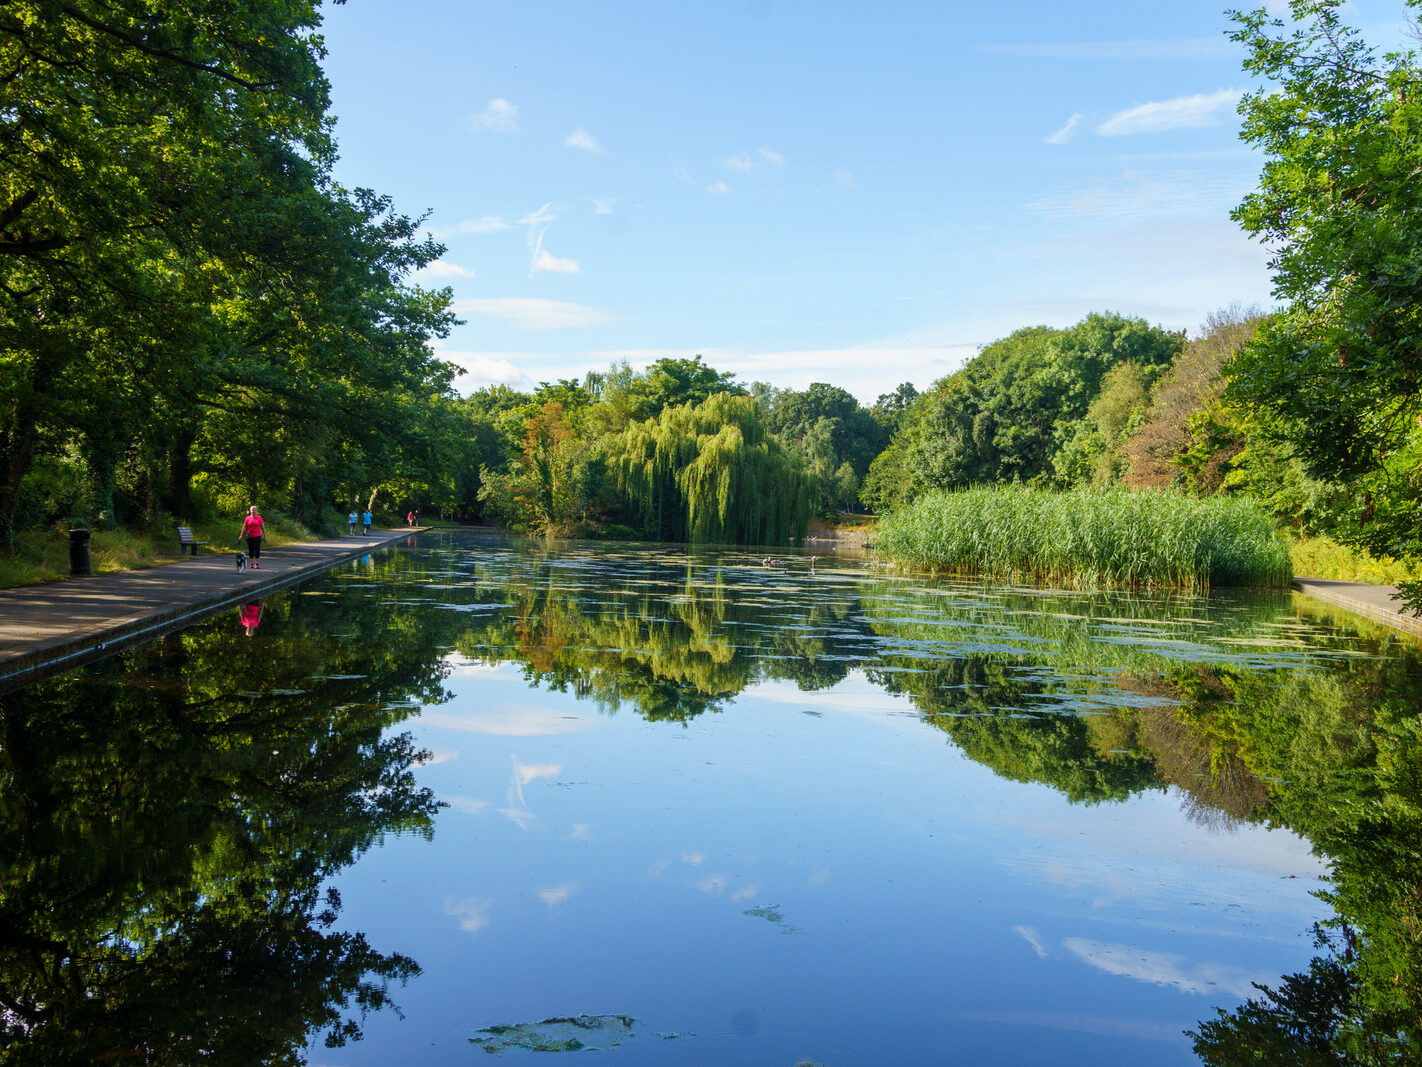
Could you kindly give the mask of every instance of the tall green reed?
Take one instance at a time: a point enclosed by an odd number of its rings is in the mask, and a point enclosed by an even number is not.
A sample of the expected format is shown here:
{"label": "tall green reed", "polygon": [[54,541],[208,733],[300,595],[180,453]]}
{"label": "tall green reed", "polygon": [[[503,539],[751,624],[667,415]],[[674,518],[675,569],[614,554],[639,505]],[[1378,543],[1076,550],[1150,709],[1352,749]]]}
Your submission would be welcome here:
{"label": "tall green reed", "polygon": [[1226,496],[1198,499],[1172,491],[1133,492],[1122,489],[1052,492],[1007,485],[931,493],[882,521],[875,546],[884,555],[907,564],[964,574],[1026,579],[1060,585],[1154,587],[1200,590],[1215,585],[1287,586],[1292,576],[1287,542],[1267,514],[1250,498]]}

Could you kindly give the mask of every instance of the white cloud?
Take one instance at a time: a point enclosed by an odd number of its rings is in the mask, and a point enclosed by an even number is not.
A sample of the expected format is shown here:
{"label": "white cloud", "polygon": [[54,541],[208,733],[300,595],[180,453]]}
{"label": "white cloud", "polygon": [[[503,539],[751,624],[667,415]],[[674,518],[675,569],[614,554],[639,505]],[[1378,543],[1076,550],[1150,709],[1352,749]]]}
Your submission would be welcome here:
{"label": "white cloud", "polygon": [[1079,113],[1073,113],[1064,125],[1045,139],[1047,144],[1063,144],[1070,140],[1079,126],[1083,116]]}
{"label": "white cloud", "polygon": [[613,321],[614,316],[602,309],[560,301],[538,298],[516,297],[474,298],[453,301],[452,308],[457,314],[470,314],[492,317],[511,327],[532,330],[577,328],[604,324]]}
{"label": "white cloud", "polygon": [[1121,111],[1099,123],[1096,128],[1098,135],[1110,137],[1131,135],[1141,133],[1155,133],[1184,128],[1200,128],[1218,125],[1233,113],[1243,95],[1243,89],[1222,89],[1212,94],[1197,94],[1138,105]]}
{"label": "white cloud", "polygon": [[558,210],[550,202],[519,221],[528,226],[527,241],[530,251],[530,277],[543,272],[574,274],[580,273],[580,267],[575,260],[555,256],[543,249],[543,241],[549,227],[559,217]]}
{"label": "white cloud", "polygon": [[583,129],[579,127],[565,137],[564,142],[566,146],[576,148],[595,155],[603,155],[607,152],[593,136]]}
{"label": "white cloud", "polygon": [[762,147],[758,150],[758,154],[767,162],[775,166],[784,166],[786,161],[785,156],[779,152],[767,147]]}
{"label": "white cloud", "polygon": [[602,197],[592,197],[591,200],[594,206],[594,214],[606,215],[613,214],[613,209],[616,202],[616,198]]}
{"label": "white cloud", "polygon": [[444,906],[444,914],[458,918],[460,929],[468,933],[475,934],[487,927],[490,921],[491,900],[480,898],[466,898],[462,900],[446,899]]}
{"label": "white cloud", "polygon": [[568,274],[580,274],[580,266],[575,260],[555,256],[541,248],[534,251],[530,274],[545,272]]}
{"label": "white cloud", "polygon": [[472,279],[476,277],[476,273],[471,269],[444,260],[436,259],[427,264],[416,273],[422,276],[437,278],[453,278]]}
{"label": "white cloud", "polygon": [[857,187],[857,178],[852,172],[845,168],[838,168],[835,172],[835,177],[836,181],[840,186],[853,189]]}
{"label": "white cloud", "polygon": [[710,184],[706,187],[706,191],[711,194],[718,195],[725,195],[730,192],[730,188],[725,181],[717,181]]}
{"label": "white cloud", "polygon": [[732,156],[724,161],[725,166],[740,173],[748,173],[754,168],[754,164],[747,153],[736,156]]}
{"label": "white cloud", "polygon": [[696,179],[685,167],[677,167],[672,171],[677,180],[687,184],[696,184]]}
{"label": "white cloud", "polygon": [[451,350],[436,348],[435,353],[438,358],[454,364],[464,372],[458,382],[458,387],[461,391],[468,392],[490,385],[500,385],[517,386],[527,381],[527,376],[515,366],[510,357],[517,358],[518,354],[483,353],[479,352]]}
{"label": "white cloud", "polygon": [[1247,997],[1255,992],[1253,982],[1264,983],[1277,979],[1274,975],[1252,972],[1232,965],[1192,961],[1180,956],[1146,950],[1123,944],[1111,944],[1076,938],[1069,938],[1063,941],[1064,946],[1084,961],[1106,973],[1128,977],[1147,983],[1172,987],[1186,993],[1218,995],[1224,993],[1239,997]]}
{"label": "white cloud", "polygon": [[1029,57],[1104,60],[1191,60],[1235,57],[1243,53],[1241,47],[1221,34],[1217,37],[1096,42],[988,45],[979,50],[992,54]]}
{"label": "white cloud", "polygon": [[489,103],[484,112],[473,115],[470,120],[471,127],[476,130],[482,130],[498,133],[509,133],[517,130],[518,107],[503,98],[493,98]]}

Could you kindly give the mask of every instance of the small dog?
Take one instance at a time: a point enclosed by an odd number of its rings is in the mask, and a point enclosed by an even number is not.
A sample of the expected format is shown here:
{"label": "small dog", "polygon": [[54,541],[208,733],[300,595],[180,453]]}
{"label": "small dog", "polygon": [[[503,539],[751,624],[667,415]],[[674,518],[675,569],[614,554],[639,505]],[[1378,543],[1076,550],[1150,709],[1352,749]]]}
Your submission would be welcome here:
{"label": "small dog", "polygon": [[237,573],[244,573],[248,567],[248,557],[245,552],[239,551],[236,554],[236,565]]}

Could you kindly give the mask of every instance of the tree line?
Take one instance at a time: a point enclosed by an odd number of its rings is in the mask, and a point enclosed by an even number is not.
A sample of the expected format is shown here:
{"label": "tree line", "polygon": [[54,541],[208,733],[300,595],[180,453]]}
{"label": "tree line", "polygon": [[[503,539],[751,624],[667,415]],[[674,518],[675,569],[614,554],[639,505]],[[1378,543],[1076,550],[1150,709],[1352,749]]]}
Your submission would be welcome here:
{"label": "tree line", "polygon": [[0,453],[0,548],[20,529],[78,520],[103,526],[233,513],[255,498],[314,529],[332,529],[355,498],[533,531],[660,539],[780,542],[799,536],[818,513],[896,510],[929,490],[1006,482],[1044,488],[1114,485],[1252,494],[1298,533],[1324,533],[1383,557],[1422,558],[1422,383],[1413,173],[1422,121],[1422,67],[1413,51],[1379,56],[1339,18],[1336,0],[1295,0],[1287,16],[1237,12],[1234,35],[1264,87],[1243,100],[1243,138],[1266,154],[1261,182],[1234,217],[1273,249],[1278,310],[1231,308],[1211,316],[1195,338],[1108,310],[1066,327],[1028,326],[986,346],[960,370],[919,391],[907,382],[868,405],[828,382],[794,390],[743,382],[694,358],[665,358],[640,371],[624,363],[521,393],[500,385],[457,397],[454,369],[429,347],[455,325],[448,289],[425,290],[409,279],[443,250],[382,194],[339,184],[317,0],[272,5],[172,7],[139,0],[17,0],[0,11]]}

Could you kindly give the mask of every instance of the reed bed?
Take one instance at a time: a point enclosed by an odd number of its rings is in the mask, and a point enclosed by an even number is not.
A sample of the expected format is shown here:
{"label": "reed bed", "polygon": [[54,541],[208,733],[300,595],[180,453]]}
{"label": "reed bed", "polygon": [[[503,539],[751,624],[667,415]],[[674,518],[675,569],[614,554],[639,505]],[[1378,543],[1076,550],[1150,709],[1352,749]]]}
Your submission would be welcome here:
{"label": "reed bed", "polygon": [[1168,588],[1197,591],[1219,586],[1284,586],[1292,577],[1288,544],[1267,514],[1249,498],[1222,496],[1200,499],[1169,491],[1133,492],[1124,489],[1056,492],[1001,486],[931,493],[882,521],[876,541],[879,552],[907,564],[942,571],[1082,587]]}

